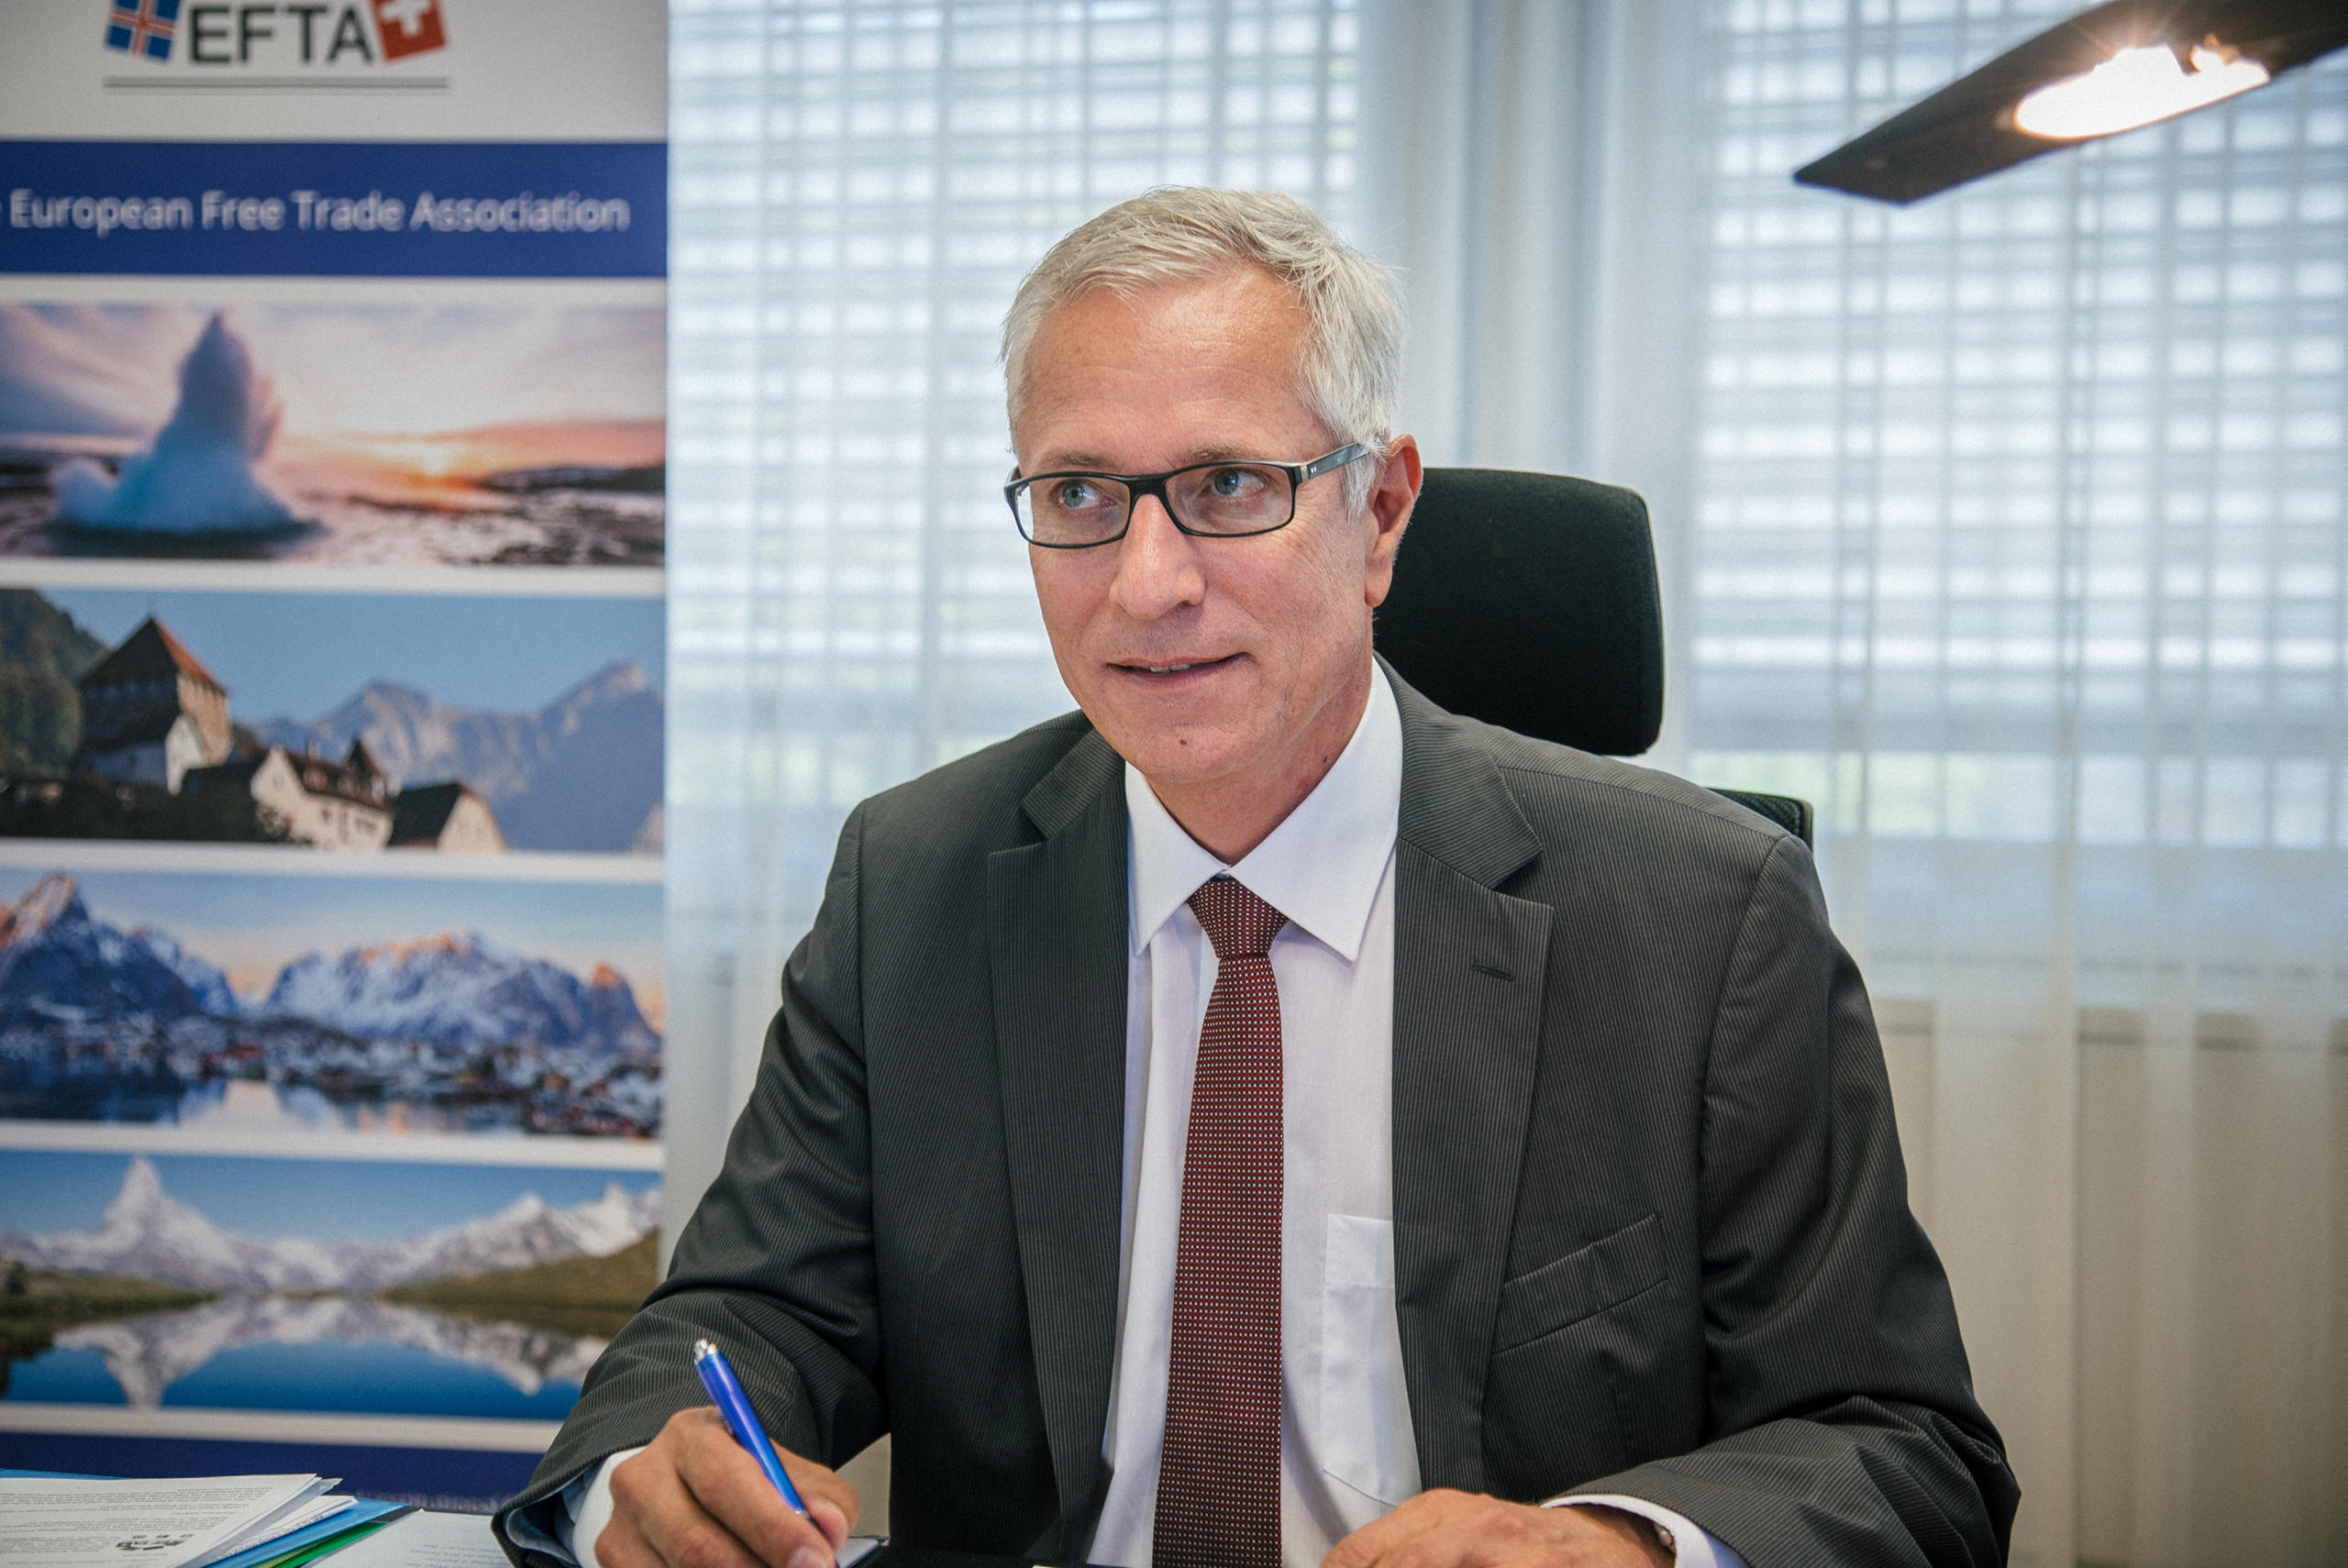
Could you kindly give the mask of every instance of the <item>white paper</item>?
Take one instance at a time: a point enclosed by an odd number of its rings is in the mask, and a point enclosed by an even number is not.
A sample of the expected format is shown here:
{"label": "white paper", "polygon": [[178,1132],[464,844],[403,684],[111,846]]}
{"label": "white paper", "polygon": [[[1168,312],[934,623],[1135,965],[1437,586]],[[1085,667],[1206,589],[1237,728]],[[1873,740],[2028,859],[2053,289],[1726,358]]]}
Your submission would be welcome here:
{"label": "white paper", "polygon": [[[507,1568],[507,1559],[494,1538],[490,1519],[484,1516],[420,1511],[396,1520],[333,1554],[326,1562],[333,1568]],[[837,1568],[849,1568],[882,1543],[878,1539],[851,1537],[837,1556]]]}
{"label": "white paper", "polygon": [[233,1536],[226,1538],[190,1562],[190,1568],[197,1568],[266,1543],[336,1510],[334,1506],[319,1507],[325,1500],[318,1496],[338,1481],[312,1476],[304,1490],[274,1509],[249,1518]]}
{"label": "white paper", "polygon": [[507,1559],[495,1540],[488,1516],[421,1511],[399,1518],[324,1560],[334,1568],[507,1568]]}
{"label": "white paper", "polygon": [[43,1568],[116,1568],[134,1562],[148,1568],[179,1568],[208,1559],[262,1520],[313,1494],[319,1478],[305,1474],[154,1480],[60,1480],[0,1478],[0,1563]]}
{"label": "white paper", "polygon": [[316,1497],[279,1522],[275,1534],[288,1534],[309,1526],[353,1506],[356,1500],[351,1495],[334,1495]]}

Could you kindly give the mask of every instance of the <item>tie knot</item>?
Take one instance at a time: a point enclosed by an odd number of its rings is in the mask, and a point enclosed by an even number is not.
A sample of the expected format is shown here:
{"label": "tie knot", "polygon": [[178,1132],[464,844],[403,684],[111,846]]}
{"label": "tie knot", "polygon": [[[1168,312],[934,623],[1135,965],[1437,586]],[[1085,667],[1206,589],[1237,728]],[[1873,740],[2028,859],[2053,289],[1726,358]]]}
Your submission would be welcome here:
{"label": "tie knot", "polygon": [[1202,885],[1187,901],[1207,935],[1221,964],[1236,958],[1265,956],[1274,937],[1286,923],[1286,917],[1234,878],[1220,874]]}

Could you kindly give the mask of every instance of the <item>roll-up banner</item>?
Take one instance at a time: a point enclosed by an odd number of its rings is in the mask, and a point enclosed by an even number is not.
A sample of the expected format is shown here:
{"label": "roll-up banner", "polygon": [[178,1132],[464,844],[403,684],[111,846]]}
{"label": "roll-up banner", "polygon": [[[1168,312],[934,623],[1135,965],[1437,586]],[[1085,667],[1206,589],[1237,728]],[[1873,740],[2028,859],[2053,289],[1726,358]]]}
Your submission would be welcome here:
{"label": "roll-up banner", "polygon": [[484,1507],[525,1480],[604,1342],[652,1283],[661,1197],[666,8],[626,0],[340,0],[301,5],[137,0],[0,0],[0,1464],[119,1474],[322,1471],[370,1494]]}

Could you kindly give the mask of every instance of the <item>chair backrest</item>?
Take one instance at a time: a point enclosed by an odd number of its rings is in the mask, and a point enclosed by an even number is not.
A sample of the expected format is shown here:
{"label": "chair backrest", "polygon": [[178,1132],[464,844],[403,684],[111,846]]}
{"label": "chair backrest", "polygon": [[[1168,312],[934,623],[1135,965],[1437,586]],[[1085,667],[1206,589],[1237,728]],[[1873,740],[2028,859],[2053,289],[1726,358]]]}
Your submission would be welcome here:
{"label": "chair backrest", "polygon": [[[1376,646],[1404,677],[1438,705],[1533,736],[1609,756],[1639,756],[1655,742],[1662,717],[1664,650],[1659,591],[1647,512],[1643,498],[1629,490],[1562,476],[1500,469],[1429,468],[1388,599],[1376,614]],[[1719,792],[1811,842],[1813,822],[1810,803],[1789,797],[1720,789]]]}
{"label": "chair backrest", "polygon": [[1562,476],[1494,469],[1431,468],[1400,557],[1392,591],[1376,615],[1376,645],[1404,677],[1437,704],[1529,735],[1609,756],[1645,753],[1660,733],[1664,653],[1660,602],[1647,512],[1643,498],[1629,490]]}

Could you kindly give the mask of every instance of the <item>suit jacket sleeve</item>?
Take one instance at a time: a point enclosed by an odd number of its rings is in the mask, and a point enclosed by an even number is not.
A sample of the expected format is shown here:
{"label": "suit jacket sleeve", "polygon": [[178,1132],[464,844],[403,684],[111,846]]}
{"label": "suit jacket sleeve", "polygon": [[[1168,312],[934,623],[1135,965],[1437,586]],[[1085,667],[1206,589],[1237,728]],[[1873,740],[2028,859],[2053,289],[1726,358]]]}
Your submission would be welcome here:
{"label": "suit jacket sleeve", "polygon": [[707,1403],[689,1353],[694,1340],[711,1338],[728,1353],[768,1432],[780,1446],[826,1463],[843,1463],[884,1430],[870,1224],[869,1154],[858,987],[862,810],[845,826],[818,917],[785,967],[781,1006],[769,1030],[753,1093],[731,1136],[722,1172],[679,1237],[670,1274],[588,1373],[580,1397],[528,1487],[499,1516],[497,1536],[517,1564],[550,1568],[559,1560],[513,1542],[506,1515],[540,1507],[610,1453],[648,1442],[673,1413]]}
{"label": "suit jacket sleeve", "polygon": [[1708,1442],[1575,1489],[1646,1496],[1699,1522],[1760,1568],[1816,1563],[2001,1563],[2018,1492],[1989,1422],[1976,1403],[1945,1275],[1910,1209],[1882,1053],[1856,966],[1833,938],[1808,854],[1787,837],[1771,849],[1756,878],[1723,977],[1705,1073],[1700,1187]]}

